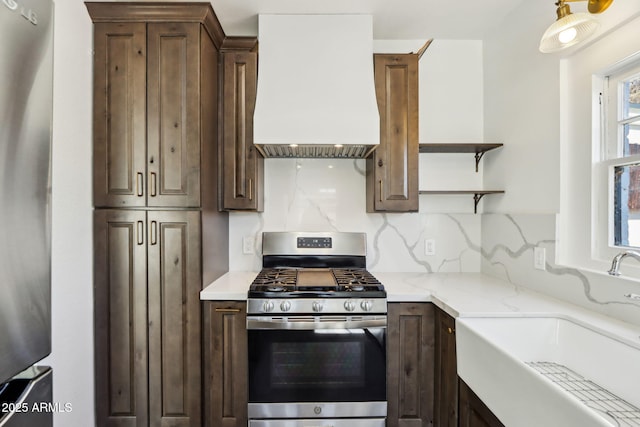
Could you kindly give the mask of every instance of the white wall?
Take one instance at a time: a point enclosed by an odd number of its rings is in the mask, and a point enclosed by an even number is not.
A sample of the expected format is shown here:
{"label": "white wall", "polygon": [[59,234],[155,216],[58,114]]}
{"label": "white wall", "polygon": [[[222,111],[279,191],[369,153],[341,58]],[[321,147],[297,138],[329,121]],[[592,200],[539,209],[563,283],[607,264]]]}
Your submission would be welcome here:
{"label": "white wall", "polygon": [[505,189],[504,197],[493,197],[485,201],[485,211],[496,212],[507,212],[546,213],[559,211],[559,86],[558,57],[538,52],[540,37],[548,25],[553,22],[555,11],[552,2],[525,1],[484,39],[484,134],[487,142],[502,142],[505,146],[495,153],[488,153],[484,159],[484,188]]}
{"label": "white wall", "polygon": [[420,118],[420,143],[482,142],[484,121],[483,102],[483,45],[481,40],[443,40],[435,39],[420,60],[420,96],[419,100]]}
{"label": "white wall", "polygon": [[52,165],[52,354],[41,363],[52,365],[54,374],[54,401],[71,404],[72,411],[54,414],[54,426],[59,427],[90,427],[94,424],[93,313],[92,188],[91,94],[92,90],[92,25],[83,2],[79,0],[57,0],[55,4],[54,55],[54,87]]}

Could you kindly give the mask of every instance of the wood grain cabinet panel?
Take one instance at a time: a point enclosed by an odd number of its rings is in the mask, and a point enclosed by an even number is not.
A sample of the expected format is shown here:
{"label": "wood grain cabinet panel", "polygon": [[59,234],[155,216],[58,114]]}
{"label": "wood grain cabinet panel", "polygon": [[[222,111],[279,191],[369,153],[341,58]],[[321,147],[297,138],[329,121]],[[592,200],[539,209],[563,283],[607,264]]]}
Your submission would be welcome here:
{"label": "wood grain cabinet panel", "polygon": [[204,352],[205,362],[205,384],[204,393],[205,427],[245,427],[248,422],[247,408],[248,400],[248,387],[247,383],[248,363],[246,320],[246,302],[232,301],[204,302],[204,309],[205,347]]}
{"label": "wood grain cabinet panel", "polygon": [[196,211],[149,211],[147,224],[149,229],[148,248],[148,263],[149,367],[149,403],[150,425],[157,426],[187,427],[201,425],[201,318],[199,293],[201,289],[200,260],[201,253],[200,230],[200,213]]}
{"label": "wood grain cabinet panel", "polygon": [[95,211],[95,327],[97,414],[98,426],[190,426],[201,424],[201,343],[200,310],[201,270],[200,215],[199,211],[147,211],[102,209]]}
{"label": "wood grain cabinet panel", "polygon": [[93,189],[95,206],[132,207],[145,206],[146,120],[146,25],[142,23],[96,23],[94,27],[94,150],[94,176]]}
{"label": "wood grain cabinet panel", "polygon": [[200,25],[191,23],[150,23],[147,35],[148,43],[147,76],[148,86],[147,145],[148,205],[156,207],[174,206],[197,207],[200,203]]}
{"label": "wood grain cabinet panel", "polygon": [[505,427],[500,421],[464,381],[460,380],[459,383],[459,406],[459,413],[460,411],[459,424],[460,427]]}
{"label": "wood grain cabinet panel", "polygon": [[457,427],[458,419],[458,384],[456,352],[455,319],[440,309],[436,309],[435,341],[436,345],[434,371],[435,382],[434,407],[434,425],[441,427]]}
{"label": "wood grain cabinet panel", "polygon": [[253,117],[255,106],[257,83],[257,53],[252,51],[231,50],[222,53],[223,87],[222,107],[223,115],[223,161],[221,165],[222,177],[222,201],[223,209],[230,210],[244,210],[263,211],[263,157],[253,145]]}
{"label": "wood grain cabinet panel", "polygon": [[419,154],[418,131],[418,55],[414,54],[389,55],[375,54],[374,59],[375,83],[377,100],[380,116],[380,144],[367,160],[367,211],[409,212],[418,210],[418,158]]}
{"label": "wood grain cabinet panel", "polygon": [[388,303],[387,370],[387,392],[388,408],[387,427],[421,427],[433,424],[433,404],[434,382],[433,376],[434,356],[434,309],[432,304],[424,303]]}
{"label": "wood grain cabinet panel", "polygon": [[146,213],[141,211],[98,210],[94,216],[94,235],[95,239],[94,262],[95,335],[96,393],[101,398],[96,400],[96,415],[98,426],[139,427],[148,425],[148,364],[147,328],[146,229]]}
{"label": "wood grain cabinet panel", "polygon": [[201,75],[201,27],[199,23],[96,22],[94,28],[94,206],[99,207],[178,207],[193,208],[201,206],[201,168],[215,166],[201,163],[201,140],[208,141],[215,136],[201,134],[201,120],[211,120],[215,117],[201,117],[201,78],[216,78]]}

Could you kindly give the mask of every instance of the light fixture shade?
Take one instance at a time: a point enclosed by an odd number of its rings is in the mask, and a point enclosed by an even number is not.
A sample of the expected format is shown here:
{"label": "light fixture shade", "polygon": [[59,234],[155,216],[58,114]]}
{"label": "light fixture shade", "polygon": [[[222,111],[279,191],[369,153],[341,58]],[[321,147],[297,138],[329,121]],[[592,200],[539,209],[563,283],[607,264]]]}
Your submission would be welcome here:
{"label": "light fixture shade", "polygon": [[[539,49],[541,53],[549,53],[558,51],[574,45],[586,39],[595,32],[599,25],[597,20],[587,13],[576,13],[574,14],[569,14],[556,21],[545,31],[540,42]],[[566,36],[568,32],[572,32],[575,29],[575,37]]]}

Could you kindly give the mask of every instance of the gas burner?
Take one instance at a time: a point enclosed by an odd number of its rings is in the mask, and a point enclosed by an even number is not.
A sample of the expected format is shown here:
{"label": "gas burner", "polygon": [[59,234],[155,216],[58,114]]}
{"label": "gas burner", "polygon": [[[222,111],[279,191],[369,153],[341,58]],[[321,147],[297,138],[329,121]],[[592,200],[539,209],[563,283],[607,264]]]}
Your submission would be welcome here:
{"label": "gas burner", "polygon": [[379,281],[365,269],[334,269],[333,272],[337,283],[353,291],[360,291],[367,287],[376,286],[381,285]]}
{"label": "gas burner", "polygon": [[[386,307],[384,286],[370,273],[366,270],[366,236],[362,233],[312,233],[308,234],[281,232],[265,233],[263,235],[263,267],[249,288],[248,299],[253,301],[250,305],[260,313],[268,312],[327,313],[330,308],[322,306],[332,300],[330,313],[355,312],[364,312],[371,308],[369,301],[376,300],[375,312],[384,312]],[[341,299],[354,299],[348,305]],[[367,309],[359,308],[362,303]]]}
{"label": "gas burner", "polygon": [[254,282],[257,285],[267,286],[269,291],[282,291],[287,286],[295,286],[297,277],[297,270],[288,268],[271,268],[269,269],[264,269],[259,273]]}

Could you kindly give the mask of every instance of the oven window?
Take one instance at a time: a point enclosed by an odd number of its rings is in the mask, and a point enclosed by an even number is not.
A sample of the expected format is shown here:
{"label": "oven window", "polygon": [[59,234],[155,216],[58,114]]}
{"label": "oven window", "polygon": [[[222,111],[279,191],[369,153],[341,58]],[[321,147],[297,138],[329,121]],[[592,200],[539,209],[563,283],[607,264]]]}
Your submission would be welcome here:
{"label": "oven window", "polygon": [[386,373],[385,328],[372,329],[298,331],[266,330],[249,330],[249,401],[254,402],[328,402],[351,401],[386,401]]}
{"label": "oven window", "polygon": [[359,341],[348,341],[344,342],[275,342],[271,344],[272,363],[270,368],[272,387],[280,389],[295,389],[314,386],[320,384],[326,387],[338,388],[343,387],[363,387],[365,383],[364,360],[364,343]]}

